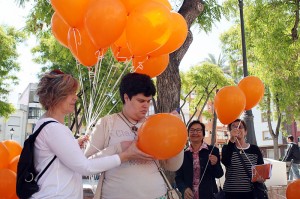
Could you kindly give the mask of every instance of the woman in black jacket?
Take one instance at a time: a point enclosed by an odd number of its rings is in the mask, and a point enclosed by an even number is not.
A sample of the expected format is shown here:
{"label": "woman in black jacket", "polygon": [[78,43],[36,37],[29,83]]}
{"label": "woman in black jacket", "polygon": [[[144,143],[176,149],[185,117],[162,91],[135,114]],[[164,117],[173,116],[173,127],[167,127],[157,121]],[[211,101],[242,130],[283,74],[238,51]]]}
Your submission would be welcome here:
{"label": "woman in black jacket", "polygon": [[203,140],[205,136],[205,125],[199,121],[194,121],[189,124],[188,129],[190,145],[186,150],[184,154],[184,160],[182,165],[180,169],[176,172],[176,176],[175,178],[178,189],[180,190],[184,197],[184,199],[210,199],[213,197],[213,193],[217,193],[217,187],[215,178],[219,178],[223,176],[223,170],[221,166],[220,161],[219,149],[210,145],[206,144]]}

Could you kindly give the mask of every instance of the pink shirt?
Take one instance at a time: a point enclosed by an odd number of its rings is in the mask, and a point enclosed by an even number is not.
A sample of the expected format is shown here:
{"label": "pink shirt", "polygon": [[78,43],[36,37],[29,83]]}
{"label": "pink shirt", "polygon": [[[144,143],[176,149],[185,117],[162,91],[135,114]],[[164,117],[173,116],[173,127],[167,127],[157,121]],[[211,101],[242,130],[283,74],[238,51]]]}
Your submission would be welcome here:
{"label": "pink shirt", "polygon": [[194,151],[192,145],[189,146],[188,150],[193,153],[193,185],[194,199],[199,199],[199,193],[200,175],[200,166],[199,151],[203,150],[201,149],[207,149],[208,151],[208,147],[206,143],[204,142],[203,142],[200,148],[196,151]]}

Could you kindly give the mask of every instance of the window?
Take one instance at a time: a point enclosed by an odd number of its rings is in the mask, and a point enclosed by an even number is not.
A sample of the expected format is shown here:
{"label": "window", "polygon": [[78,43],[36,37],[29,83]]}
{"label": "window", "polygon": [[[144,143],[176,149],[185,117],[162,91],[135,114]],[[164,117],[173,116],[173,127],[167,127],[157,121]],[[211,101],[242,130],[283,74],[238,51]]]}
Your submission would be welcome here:
{"label": "window", "polygon": [[266,112],[262,112],[261,115],[261,121],[263,122],[267,122],[267,113]]}
{"label": "window", "polygon": [[264,141],[269,140],[273,140],[273,139],[269,131],[264,131],[262,132],[263,138]]}
{"label": "window", "polygon": [[29,107],[28,118],[29,119],[39,119],[42,115],[44,111],[40,108],[34,107]]}
{"label": "window", "polygon": [[267,158],[274,159],[274,149],[267,149]]}

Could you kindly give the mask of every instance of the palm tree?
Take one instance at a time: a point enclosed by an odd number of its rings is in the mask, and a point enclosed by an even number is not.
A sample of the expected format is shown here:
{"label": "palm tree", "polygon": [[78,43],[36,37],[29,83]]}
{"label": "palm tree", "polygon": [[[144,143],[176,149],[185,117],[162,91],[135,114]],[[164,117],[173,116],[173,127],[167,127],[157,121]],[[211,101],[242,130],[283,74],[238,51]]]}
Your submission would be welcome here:
{"label": "palm tree", "polygon": [[214,55],[210,53],[209,53],[207,58],[206,58],[200,63],[206,62],[214,64],[220,67],[224,73],[226,75],[230,77],[232,76],[231,73],[230,66],[228,65],[226,57],[221,54],[223,53],[220,53],[218,59],[216,59],[215,55]]}

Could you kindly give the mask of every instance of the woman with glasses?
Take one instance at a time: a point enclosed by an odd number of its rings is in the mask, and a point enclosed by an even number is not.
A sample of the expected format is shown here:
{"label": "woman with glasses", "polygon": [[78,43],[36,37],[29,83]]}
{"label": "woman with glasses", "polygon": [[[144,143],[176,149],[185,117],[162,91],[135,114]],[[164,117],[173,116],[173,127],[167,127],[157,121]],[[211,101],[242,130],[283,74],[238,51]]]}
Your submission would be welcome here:
{"label": "woman with glasses", "polygon": [[65,124],[65,116],[74,112],[75,105],[78,98],[76,94],[79,88],[78,81],[69,74],[65,74],[58,70],[56,70],[44,75],[38,84],[37,93],[39,97],[39,101],[46,111],[44,115],[37,121],[35,131],[44,123],[48,121],[56,121],[46,125],[37,137],[34,144],[34,165],[39,174],[56,155],[56,157],[45,173],[41,177],[38,182],[40,190],[31,196],[31,198],[64,198],[83,199],[82,179],[82,175],[89,175],[94,174],[114,168],[118,166],[123,162],[134,159],[151,160],[153,158],[138,150],[134,142],[130,146],[126,143],[120,146],[124,151],[117,154],[111,155],[106,154],[106,157],[87,159],[84,155],[77,141],[70,130]]}
{"label": "woman with glasses", "polygon": [[184,160],[182,165],[176,173],[176,177],[175,178],[178,189],[180,190],[184,197],[184,199],[203,199],[201,198],[209,199],[213,198],[213,194],[217,192],[217,187],[215,178],[219,178],[223,176],[223,170],[220,164],[220,160],[219,149],[204,142],[205,132],[205,125],[199,121],[192,121],[188,126],[189,143],[190,143],[189,147],[185,150],[184,155]]}
{"label": "woman with glasses", "polygon": [[[246,142],[247,128],[246,124],[243,120],[237,119],[228,125],[228,129],[230,132],[230,139],[229,143],[222,148],[222,162],[226,168],[225,181],[223,188],[226,198],[231,199],[253,199],[252,187],[251,180],[248,174],[251,174],[251,165],[258,165],[264,163],[261,151],[259,150],[258,146],[250,144]],[[245,170],[247,167],[247,171]]]}

